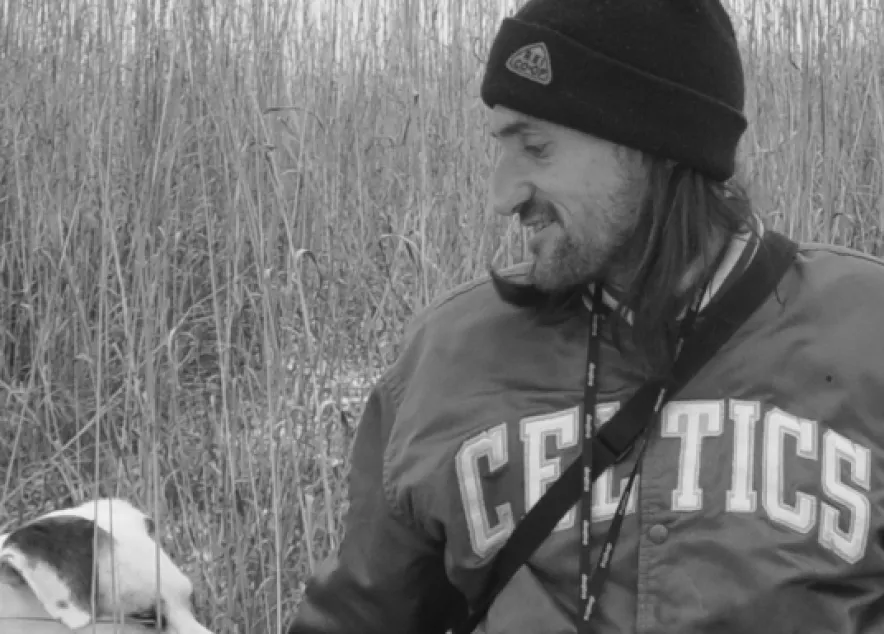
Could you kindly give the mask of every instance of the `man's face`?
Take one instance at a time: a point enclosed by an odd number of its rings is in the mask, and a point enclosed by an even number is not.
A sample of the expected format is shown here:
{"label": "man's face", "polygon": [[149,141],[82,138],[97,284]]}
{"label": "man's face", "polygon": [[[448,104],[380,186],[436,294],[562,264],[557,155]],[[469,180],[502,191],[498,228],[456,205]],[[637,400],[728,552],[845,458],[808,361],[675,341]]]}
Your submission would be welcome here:
{"label": "man's face", "polygon": [[491,112],[492,135],[501,143],[501,153],[492,176],[491,199],[494,210],[503,215],[519,214],[521,224],[534,232],[528,245],[534,257],[531,281],[543,290],[552,291],[575,285],[581,285],[616,274],[623,245],[631,235],[636,221],[641,187],[642,168],[638,153],[631,154],[614,144],[565,127],[536,119],[497,105]]}

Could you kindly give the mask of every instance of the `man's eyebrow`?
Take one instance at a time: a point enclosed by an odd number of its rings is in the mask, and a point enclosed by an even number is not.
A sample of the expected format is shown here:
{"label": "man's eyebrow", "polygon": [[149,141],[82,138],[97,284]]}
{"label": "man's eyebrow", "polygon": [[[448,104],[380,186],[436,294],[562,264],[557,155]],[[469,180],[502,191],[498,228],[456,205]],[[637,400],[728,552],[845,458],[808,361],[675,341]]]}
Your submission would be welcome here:
{"label": "man's eyebrow", "polygon": [[498,139],[513,136],[530,130],[534,127],[532,123],[527,121],[517,121],[504,125],[500,130],[491,132],[491,136]]}

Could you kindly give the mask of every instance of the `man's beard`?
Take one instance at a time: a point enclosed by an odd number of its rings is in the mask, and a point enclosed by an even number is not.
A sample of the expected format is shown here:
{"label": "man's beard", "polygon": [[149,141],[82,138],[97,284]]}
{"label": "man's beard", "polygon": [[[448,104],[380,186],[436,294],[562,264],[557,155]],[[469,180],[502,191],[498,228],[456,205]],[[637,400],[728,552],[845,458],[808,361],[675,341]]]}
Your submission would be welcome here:
{"label": "man's beard", "polygon": [[586,287],[588,285],[597,282],[605,283],[612,273],[621,267],[621,261],[625,253],[626,239],[615,231],[610,225],[602,228],[595,236],[575,232],[561,224],[558,220],[553,220],[554,227],[548,229],[544,241],[532,250],[533,260],[529,275],[529,282],[542,291],[551,293]]}
{"label": "man's beard", "polygon": [[535,253],[529,274],[529,281],[538,288],[546,292],[557,292],[580,287],[584,287],[594,282],[604,279],[608,270],[608,257],[590,245],[578,242],[560,226],[556,229],[559,233],[552,245],[545,245],[540,253]]}
{"label": "man's beard", "polygon": [[634,232],[638,206],[633,187],[629,186],[611,196],[609,200],[595,202],[590,212],[595,220],[589,221],[584,218],[573,218],[566,224],[556,206],[550,201],[534,196],[522,203],[517,213],[523,226],[547,226],[539,237],[536,233],[530,244],[533,261],[526,280],[543,293],[561,293],[583,288],[593,283],[616,284],[627,270],[634,239]]}

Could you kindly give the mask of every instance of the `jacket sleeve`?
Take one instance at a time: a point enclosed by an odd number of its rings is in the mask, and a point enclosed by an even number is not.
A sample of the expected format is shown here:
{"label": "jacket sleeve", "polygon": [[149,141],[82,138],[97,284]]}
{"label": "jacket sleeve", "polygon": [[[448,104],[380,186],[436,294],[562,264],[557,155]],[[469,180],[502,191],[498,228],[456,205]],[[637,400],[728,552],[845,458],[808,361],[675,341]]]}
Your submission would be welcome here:
{"label": "jacket sleeve", "polygon": [[344,524],[345,532],[338,554],[325,561],[321,569],[309,579],[296,616],[287,634],[440,634],[448,630],[452,618],[461,618],[462,598],[448,582],[444,569],[443,544],[434,542],[416,528],[390,501],[384,475],[384,454],[394,408],[389,395],[379,383],[371,393],[354,439],[348,485],[350,504]]}

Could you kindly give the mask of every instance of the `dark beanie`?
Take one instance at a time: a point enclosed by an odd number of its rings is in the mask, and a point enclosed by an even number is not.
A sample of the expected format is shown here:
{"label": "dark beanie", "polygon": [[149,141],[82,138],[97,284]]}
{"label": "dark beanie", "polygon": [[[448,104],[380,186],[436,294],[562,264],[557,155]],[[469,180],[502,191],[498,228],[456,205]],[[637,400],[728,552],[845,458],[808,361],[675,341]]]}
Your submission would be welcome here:
{"label": "dark beanie", "polygon": [[747,125],[744,115],[744,75],[733,26],[719,0],[531,0],[512,17],[504,19],[491,49],[481,89],[482,99],[490,108],[497,104],[690,166],[722,182],[734,174],[736,147]]}

